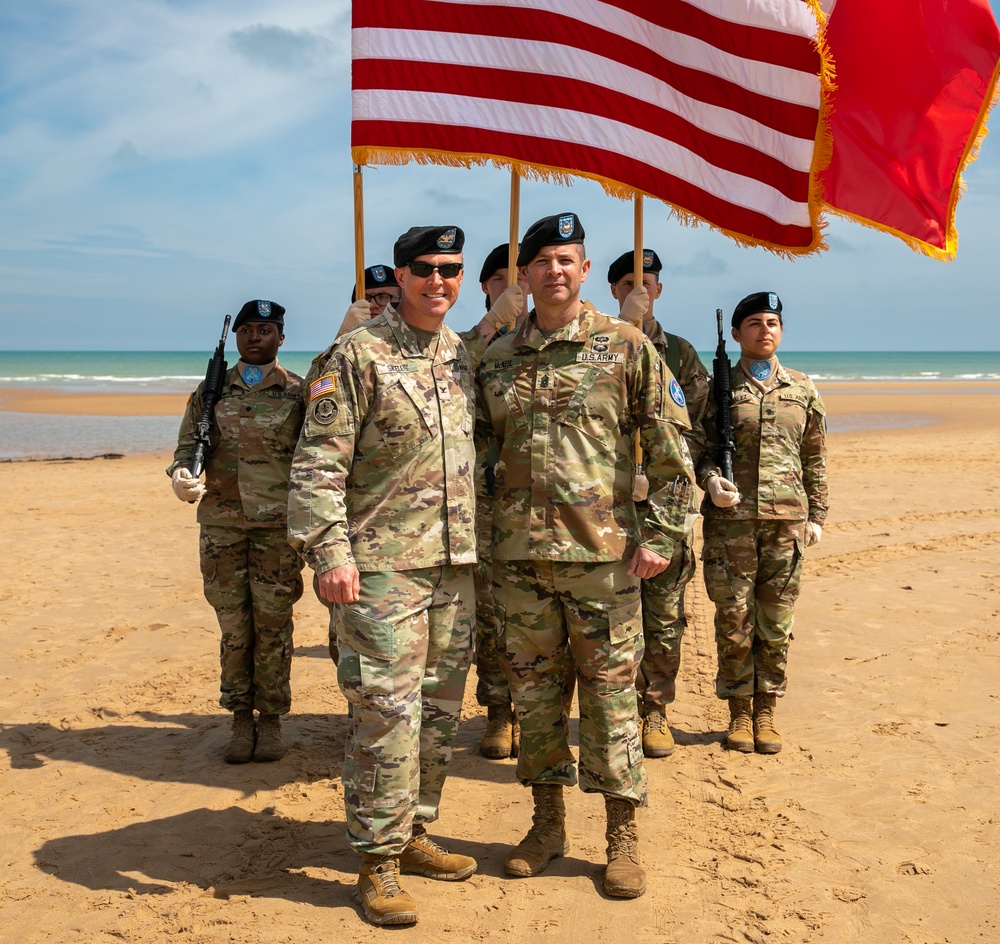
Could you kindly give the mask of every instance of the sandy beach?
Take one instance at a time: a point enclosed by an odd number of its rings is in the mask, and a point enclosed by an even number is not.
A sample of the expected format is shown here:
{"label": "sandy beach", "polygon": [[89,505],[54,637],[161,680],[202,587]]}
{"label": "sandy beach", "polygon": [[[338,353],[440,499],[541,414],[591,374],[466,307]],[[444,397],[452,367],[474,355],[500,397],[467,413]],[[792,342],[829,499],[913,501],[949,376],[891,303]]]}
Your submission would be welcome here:
{"label": "sandy beach", "polygon": [[[699,572],[692,583],[677,700],[667,714],[679,747],[670,758],[647,761],[651,804],[638,817],[649,891],[633,902],[603,896],[603,805],[598,797],[568,792],[571,852],[534,879],[507,879],[502,858],[530,824],[530,793],[513,781],[514,761],[485,761],[476,750],[486,719],[469,682],[459,742],[434,836],[480,861],[477,875],[456,884],[406,877],[421,912],[417,926],[393,932],[366,925],[350,896],[358,862],[345,841],[340,772],[347,714],[326,649],[326,613],[308,591],[297,609],[292,712],[286,723],[287,757],[272,765],[227,766],[220,761],[230,718],[217,705],[218,624],[202,595],[193,510],[172,497],[164,453],[85,461],[0,462],[0,496],[10,579],[0,590],[0,802],[0,941],[208,944],[380,940],[393,933],[415,942],[685,942],[965,944],[1000,940],[994,898],[998,884],[1000,749],[1000,479],[1000,392],[996,384],[947,386],[822,385],[835,431],[830,438],[831,515],[821,544],[809,553],[789,665],[789,691],[776,716],[787,747],[776,757],[730,754],[721,744],[729,712],[714,695],[715,654],[710,607]],[[65,394],[19,389],[0,394],[0,411],[180,416],[186,398],[176,395]]]}

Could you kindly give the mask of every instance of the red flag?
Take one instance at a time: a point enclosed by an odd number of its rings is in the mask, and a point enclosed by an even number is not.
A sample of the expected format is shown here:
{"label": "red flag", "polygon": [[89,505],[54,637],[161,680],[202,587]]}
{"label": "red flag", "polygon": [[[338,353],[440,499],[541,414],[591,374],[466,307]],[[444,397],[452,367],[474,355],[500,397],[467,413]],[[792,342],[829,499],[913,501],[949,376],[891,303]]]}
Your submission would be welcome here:
{"label": "red flag", "polygon": [[960,173],[975,154],[984,129],[986,114],[996,100],[1000,31],[986,0],[837,0],[829,18],[827,41],[838,72],[831,119],[835,145],[831,165],[822,175],[826,203],[835,211],[901,237],[913,247],[938,258],[952,259],[958,245],[953,216],[961,188]]}
{"label": "red flag", "polygon": [[352,156],[357,164],[421,161],[461,165],[488,161],[556,179],[574,174],[595,179],[616,195],[647,194],[667,202],[684,217],[702,219],[742,241],[793,252],[811,251],[821,244],[813,173],[820,121],[822,58],[817,47],[817,3],[798,0],[517,0],[370,0],[353,4],[353,95]]}

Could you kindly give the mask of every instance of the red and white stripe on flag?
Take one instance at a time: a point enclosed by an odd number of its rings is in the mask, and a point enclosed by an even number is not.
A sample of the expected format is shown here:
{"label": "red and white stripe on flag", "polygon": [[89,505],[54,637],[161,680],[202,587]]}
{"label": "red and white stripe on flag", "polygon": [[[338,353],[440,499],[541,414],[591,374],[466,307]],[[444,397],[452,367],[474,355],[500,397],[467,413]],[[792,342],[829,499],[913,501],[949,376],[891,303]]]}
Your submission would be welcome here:
{"label": "red and white stripe on flag", "polygon": [[703,220],[743,242],[792,253],[810,252],[822,246],[815,173],[830,147],[821,110],[825,66],[819,42],[819,3],[812,0],[368,0],[353,4],[353,79],[352,156],[357,164],[404,163],[410,160],[449,164],[494,163],[552,177],[574,175],[596,179],[615,195],[645,194],[663,200],[684,217]]}

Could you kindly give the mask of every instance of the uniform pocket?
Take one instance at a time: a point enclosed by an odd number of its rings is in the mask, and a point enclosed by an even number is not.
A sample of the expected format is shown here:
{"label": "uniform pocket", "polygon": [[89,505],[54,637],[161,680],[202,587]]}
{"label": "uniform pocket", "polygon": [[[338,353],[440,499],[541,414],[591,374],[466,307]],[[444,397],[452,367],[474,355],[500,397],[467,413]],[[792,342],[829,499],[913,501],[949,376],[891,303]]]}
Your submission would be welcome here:
{"label": "uniform pocket", "polygon": [[338,607],[338,637],[340,644],[340,660],[338,664],[338,678],[345,693],[352,692],[363,702],[380,709],[392,707],[395,703],[393,661],[395,652],[394,627],[390,622],[370,618],[353,606],[343,605]]}
{"label": "uniform pocket", "polygon": [[428,441],[436,434],[436,425],[431,417],[428,405],[422,401],[415,384],[408,377],[398,377],[382,388],[374,418],[374,423],[391,455],[397,458],[403,457]]}

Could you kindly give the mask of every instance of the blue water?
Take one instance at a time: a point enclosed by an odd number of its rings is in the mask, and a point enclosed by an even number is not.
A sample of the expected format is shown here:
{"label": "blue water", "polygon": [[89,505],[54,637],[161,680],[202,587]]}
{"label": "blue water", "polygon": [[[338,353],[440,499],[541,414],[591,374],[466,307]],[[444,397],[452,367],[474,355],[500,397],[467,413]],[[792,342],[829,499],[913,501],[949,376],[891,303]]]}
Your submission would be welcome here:
{"label": "blue water", "polygon": [[[51,388],[61,392],[188,393],[203,379],[210,352],[0,352],[0,390],[21,387]],[[141,417],[67,416],[0,412],[0,459],[77,456],[158,451],[173,448],[180,417]],[[949,382],[978,381],[984,390],[1000,390],[1000,352],[782,352],[782,363],[809,374],[822,389],[823,382],[878,382],[883,392],[910,392],[892,385],[908,381],[934,382],[940,392],[950,391]],[[917,422],[912,416],[842,417],[830,416],[830,428],[833,433],[875,426],[896,427]],[[281,352],[280,360],[286,367],[304,376],[315,352]],[[714,352],[701,352],[703,362],[710,367]],[[239,356],[233,351],[228,353],[231,365]],[[728,354],[735,361],[735,349]]]}

